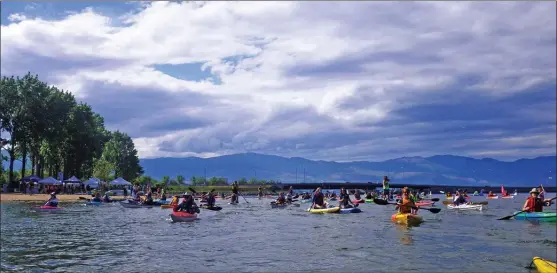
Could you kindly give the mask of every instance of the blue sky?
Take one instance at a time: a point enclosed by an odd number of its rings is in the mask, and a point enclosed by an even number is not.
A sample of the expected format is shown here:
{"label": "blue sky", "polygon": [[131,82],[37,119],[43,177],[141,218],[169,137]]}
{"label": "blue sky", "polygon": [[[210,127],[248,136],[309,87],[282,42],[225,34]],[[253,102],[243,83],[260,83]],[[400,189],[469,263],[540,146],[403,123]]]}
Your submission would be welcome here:
{"label": "blue sky", "polygon": [[556,113],[556,23],[554,2],[192,2],[91,2],[70,3],[58,2],[2,2],[1,75],[23,75],[28,71],[39,74],[42,80],[70,91],[105,117],[108,128],[129,132],[142,158],[196,156],[204,157],[243,152],[253,152],[328,160],[379,160],[403,156],[422,156],[448,154],[509,160],[555,154]]}

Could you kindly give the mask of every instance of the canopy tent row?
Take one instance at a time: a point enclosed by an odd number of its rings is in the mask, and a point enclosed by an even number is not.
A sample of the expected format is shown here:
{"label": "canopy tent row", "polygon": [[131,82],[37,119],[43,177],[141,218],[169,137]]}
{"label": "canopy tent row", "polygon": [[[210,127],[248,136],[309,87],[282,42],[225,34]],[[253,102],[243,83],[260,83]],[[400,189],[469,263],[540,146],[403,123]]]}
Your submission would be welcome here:
{"label": "canopy tent row", "polygon": [[100,179],[92,177],[88,180],[82,183],[86,186],[89,186],[91,188],[98,188],[101,184],[101,183]]}

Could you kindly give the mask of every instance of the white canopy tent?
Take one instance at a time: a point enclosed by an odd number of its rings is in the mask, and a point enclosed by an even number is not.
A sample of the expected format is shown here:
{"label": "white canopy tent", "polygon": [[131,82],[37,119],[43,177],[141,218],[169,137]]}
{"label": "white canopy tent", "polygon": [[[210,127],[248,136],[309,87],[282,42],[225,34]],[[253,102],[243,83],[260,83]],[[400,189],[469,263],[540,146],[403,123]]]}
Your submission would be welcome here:
{"label": "white canopy tent", "polygon": [[83,182],[85,186],[89,186],[91,188],[97,188],[101,185],[101,181],[99,179],[95,178],[90,178],[90,179],[84,182]]}

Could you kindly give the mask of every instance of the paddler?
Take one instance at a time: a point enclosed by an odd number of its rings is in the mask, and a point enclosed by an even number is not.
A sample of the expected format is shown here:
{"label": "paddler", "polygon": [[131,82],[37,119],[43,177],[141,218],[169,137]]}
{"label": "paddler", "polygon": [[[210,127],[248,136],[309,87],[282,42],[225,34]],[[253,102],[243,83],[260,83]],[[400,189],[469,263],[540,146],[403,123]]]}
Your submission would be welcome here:
{"label": "paddler", "polygon": [[179,197],[178,195],[175,195],[172,199],[170,203],[170,205],[178,205]]}
{"label": "paddler", "polygon": [[404,214],[408,213],[417,214],[418,209],[419,209],[411,199],[410,199],[407,191],[408,191],[407,187],[406,187],[402,189],[402,198],[401,203],[397,204],[397,205],[399,212]]}
{"label": "paddler", "polygon": [[497,195],[492,193],[494,192],[490,191],[489,190],[488,197],[492,197]]}
{"label": "paddler", "polygon": [[286,199],[288,203],[292,203],[293,201],[293,197],[289,192],[286,196]]}
{"label": "paddler", "polygon": [[215,206],[216,199],[215,198],[215,194],[214,196],[213,192],[209,192],[206,199],[207,203],[207,207],[211,208]]}
{"label": "paddler", "polygon": [[161,191],[161,195],[160,200],[162,201],[166,201],[166,189],[163,187]]}
{"label": "paddler", "polygon": [[55,192],[51,192],[50,197],[47,201],[44,206],[57,207],[59,202],[59,201],[56,196],[56,194]]}
{"label": "paddler", "polygon": [[235,181],[232,186],[232,194],[231,203],[239,203],[238,197],[239,193],[238,183],[239,182]]}
{"label": "paddler", "polygon": [[197,213],[201,212],[200,211],[198,207],[194,201],[193,196],[189,195],[187,192],[181,197],[183,197],[183,201],[173,210],[176,211],[183,211],[192,214]]}
{"label": "paddler", "polygon": [[354,206],[354,204],[350,199],[349,195],[343,186],[340,191],[340,197],[339,195],[340,201],[339,199],[339,204],[341,208],[353,208]]}
{"label": "paddler", "polygon": [[318,187],[315,191],[313,195],[313,199],[312,201],[314,210],[315,209],[324,209],[328,207],[328,203],[324,201],[324,196],[322,192],[320,187]]}
{"label": "paddler", "polygon": [[[382,185],[383,187],[383,191],[382,198],[385,200],[389,199],[390,185],[389,186],[390,178],[389,180],[388,176],[384,176],[383,179]],[[371,199],[370,197],[369,199]]]}
{"label": "paddler", "polygon": [[292,197],[294,194],[293,186],[290,186],[288,191],[288,195],[289,193]]}
{"label": "paddler", "polygon": [[144,200],[143,204],[148,205],[153,205],[153,200],[151,191],[148,191],[147,196],[146,194],[145,202]]}
{"label": "paddler", "polygon": [[287,200],[284,195],[285,194],[281,192],[275,202],[277,204],[284,204],[288,201]]}
{"label": "paddler", "polygon": [[102,201],[101,197],[100,192],[98,192],[94,195],[96,196],[90,201],[95,202],[102,202]]}
{"label": "paddler", "polygon": [[258,191],[257,195],[259,199],[262,199],[263,196],[263,192],[262,187],[258,187]]}
{"label": "paddler", "polygon": [[360,193],[358,189],[355,189],[355,191],[354,196],[356,200],[361,200],[361,198]]}
{"label": "paddler", "polygon": [[540,193],[537,188],[533,188],[529,193],[530,193],[530,195],[525,202],[522,210],[528,212],[543,212],[543,206],[550,206],[552,202],[551,203],[551,199],[547,199],[543,200],[539,197]]}
{"label": "paddler", "polygon": [[330,196],[330,199],[337,198],[337,196],[336,192],[333,191]]}
{"label": "paddler", "polygon": [[367,190],[365,198],[368,199],[373,199],[372,193],[368,191]]}
{"label": "paddler", "polygon": [[105,192],[104,196],[103,197],[103,202],[107,203],[111,202],[110,198],[108,194],[108,192]]}
{"label": "paddler", "polygon": [[458,206],[462,204],[466,204],[467,202],[465,197],[457,190],[455,196],[453,203],[453,205]]}

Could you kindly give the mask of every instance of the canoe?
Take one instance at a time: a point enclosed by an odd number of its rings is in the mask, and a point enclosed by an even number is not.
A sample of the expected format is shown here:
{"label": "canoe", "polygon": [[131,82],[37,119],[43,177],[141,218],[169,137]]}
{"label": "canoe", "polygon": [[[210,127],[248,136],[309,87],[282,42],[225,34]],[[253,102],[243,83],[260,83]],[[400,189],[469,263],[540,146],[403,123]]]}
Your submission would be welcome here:
{"label": "canoe", "polygon": [[358,208],[343,208],[345,209],[340,209],[340,213],[343,214],[354,213],[358,213],[363,212]]}
{"label": "canoe", "polygon": [[557,267],[556,263],[545,260],[539,257],[534,257],[533,260],[533,264],[536,266],[537,270],[538,273],[556,273],[557,271]]}
{"label": "canoe", "polygon": [[502,199],[511,199],[515,197],[516,196],[510,195],[508,196],[501,196]]}
{"label": "canoe", "polygon": [[316,214],[333,213],[338,213],[340,211],[340,207],[331,207],[333,208],[319,209],[308,209],[309,212]]}
{"label": "canoe", "polygon": [[423,222],[423,220],[422,216],[417,215],[409,213],[395,213],[397,214],[393,214],[391,218],[393,222],[400,223],[398,224],[413,225],[418,225]]}
{"label": "canoe", "polygon": [[497,199],[500,197],[496,195],[494,196],[486,196],[487,199]]}
{"label": "canoe", "polygon": [[447,205],[448,210],[449,209],[464,210],[477,210],[482,211],[483,209],[483,205],[476,205],[470,204],[472,205],[464,204],[463,204],[456,206],[452,204]]}
{"label": "canoe", "polygon": [[429,201],[419,201],[421,202],[416,202],[415,205],[418,206],[430,206],[434,205],[435,202]]}
{"label": "canoe", "polygon": [[173,212],[170,215],[173,222],[189,222],[193,221],[197,219],[197,214],[191,214],[186,212],[180,211],[176,211],[178,212]]}
{"label": "canoe", "polygon": [[[557,213],[555,212],[534,212],[530,213],[521,213],[515,216],[514,215],[514,219],[519,220],[529,220],[542,221],[553,222],[557,221]],[[519,212],[514,212],[517,213]]]}
{"label": "canoe", "polygon": [[31,208],[31,209],[37,212],[58,212],[64,209],[61,207],[43,206],[35,206]]}
{"label": "canoe", "polygon": [[357,199],[355,200],[352,201],[352,203],[356,204],[363,203],[366,201],[363,199],[358,199],[360,200]]}

